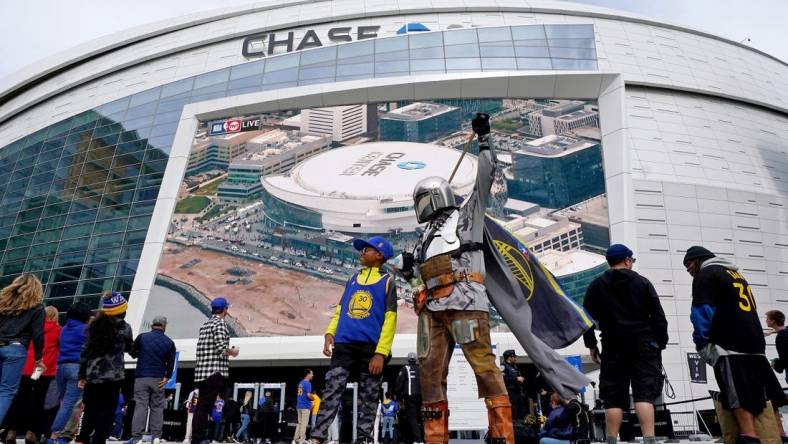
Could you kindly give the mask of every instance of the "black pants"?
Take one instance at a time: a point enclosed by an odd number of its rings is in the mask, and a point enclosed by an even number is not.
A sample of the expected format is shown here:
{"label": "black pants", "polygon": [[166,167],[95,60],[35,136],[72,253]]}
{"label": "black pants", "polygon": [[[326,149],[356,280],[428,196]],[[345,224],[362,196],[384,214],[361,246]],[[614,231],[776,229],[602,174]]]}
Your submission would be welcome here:
{"label": "black pants", "polygon": [[122,381],[111,381],[113,382],[91,383],[87,383],[84,389],[83,398],[84,410],[80,432],[76,439],[77,443],[105,444],[113,425],[114,419],[114,415],[117,404]]}
{"label": "black pants", "polygon": [[404,419],[406,420],[401,422],[400,427],[405,429],[402,434],[405,443],[424,442],[423,435],[423,428],[420,420],[421,400],[420,398],[415,398],[409,397],[405,400],[404,411]]}
{"label": "black pants", "polygon": [[202,381],[197,382],[197,387],[199,390],[199,395],[198,402],[193,415],[192,424],[192,443],[197,444],[206,440],[211,440],[208,436],[208,419],[215,403],[218,394],[224,394],[226,378],[219,373],[215,373],[208,378]]}
{"label": "black pants", "polygon": [[28,431],[33,431],[37,437],[43,434],[48,434],[50,425],[44,417],[43,412],[45,398],[50,384],[54,378],[50,376],[42,376],[37,380],[33,380],[28,376],[23,376],[20,382],[20,386],[7,415],[5,421],[6,429],[16,431],[18,435],[23,435]]}
{"label": "black pants", "polygon": [[519,387],[509,390],[507,388],[509,398],[512,405],[512,415],[514,419],[523,420],[527,413],[525,398],[522,393],[519,389]]}

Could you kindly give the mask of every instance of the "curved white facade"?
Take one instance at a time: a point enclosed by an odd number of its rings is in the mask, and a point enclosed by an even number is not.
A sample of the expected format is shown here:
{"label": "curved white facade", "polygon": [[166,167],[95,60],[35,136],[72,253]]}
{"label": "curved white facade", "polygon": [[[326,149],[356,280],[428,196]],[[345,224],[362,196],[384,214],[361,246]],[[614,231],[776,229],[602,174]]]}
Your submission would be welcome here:
{"label": "curved white facade", "polygon": [[[669,321],[670,342],[663,362],[680,400],[696,396],[707,388],[690,383],[685,353],[694,351],[689,316],[691,281],[680,262],[686,248],[698,243],[737,262],[752,286],[761,314],[771,309],[788,310],[788,64],[740,44],[700,32],[608,10],[548,1],[465,0],[461,2],[389,1],[338,1],[269,3],[202,14],[147,26],[93,42],[48,60],[4,81],[0,94],[0,152],[34,134],[55,134],[58,122],[92,109],[109,116],[128,110],[151,103],[144,92],[163,85],[156,100],[178,105],[165,112],[159,108],[148,124],[150,140],[170,140],[169,159],[144,240],[133,286],[129,317],[136,330],[140,327],[197,121],[283,109],[436,98],[537,97],[595,99],[599,102],[612,240],[629,244],[638,256],[637,270],[654,283]],[[595,69],[580,70],[503,68],[490,65],[458,71],[416,71],[417,65],[399,75],[360,74],[341,82],[315,83],[304,81],[265,91],[227,87],[218,95],[214,71],[250,62],[241,52],[244,38],[267,31],[287,40],[291,31],[294,49],[312,31],[325,41],[333,28],[350,28],[351,41],[336,46],[358,44],[359,27],[377,27],[377,38],[393,37],[406,23],[421,23],[433,31],[457,32],[456,28],[572,24],[593,26]],[[320,359],[319,337],[243,338],[244,360]],[[394,352],[399,357],[411,350],[414,338],[405,334],[396,338]],[[182,360],[193,359],[193,341],[181,342]],[[514,344],[508,335],[494,338],[503,350]],[[231,83],[238,68],[228,71],[222,82]],[[267,67],[281,59],[271,54],[265,57]],[[566,354],[585,353],[578,344]],[[766,354],[774,356],[773,342]]]}

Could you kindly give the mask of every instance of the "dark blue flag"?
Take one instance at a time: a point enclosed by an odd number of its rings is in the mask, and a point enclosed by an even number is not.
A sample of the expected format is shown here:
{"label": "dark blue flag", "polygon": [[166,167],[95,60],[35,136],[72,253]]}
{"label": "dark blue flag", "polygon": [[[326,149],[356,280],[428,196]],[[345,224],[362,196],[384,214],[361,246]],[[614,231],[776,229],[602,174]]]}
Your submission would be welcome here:
{"label": "dark blue flag", "polygon": [[[486,258],[486,264],[493,265],[487,267],[487,280],[496,280],[502,278],[496,274],[508,271],[512,279],[505,279],[499,284],[510,289],[506,292],[521,303],[527,302],[532,313],[531,331],[546,344],[555,349],[565,347],[571,344],[593,325],[593,321],[583,308],[575,304],[566,294],[550,271],[511,233],[487,215],[485,221],[486,232],[490,236],[484,240],[490,243],[492,248],[485,248],[486,253],[496,255],[498,264],[490,264],[490,258]],[[502,317],[509,322],[496,306]],[[514,306],[518,305],[515,299]]]}

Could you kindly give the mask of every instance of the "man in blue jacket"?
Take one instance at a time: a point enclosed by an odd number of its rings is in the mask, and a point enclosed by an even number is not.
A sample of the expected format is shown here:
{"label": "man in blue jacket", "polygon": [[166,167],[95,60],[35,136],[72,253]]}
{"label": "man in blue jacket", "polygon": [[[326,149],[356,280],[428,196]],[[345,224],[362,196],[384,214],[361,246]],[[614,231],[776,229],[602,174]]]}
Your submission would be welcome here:
{"label": "man in blue jacket", "polygon": [[161,437],[163,421],[163,412],[165,404],[164,391],[164,386],[172,374],[175,361],[176,349],[174,343],[165,333],[167,322],[166,317],[158,316],[153,319],[150,331],[139,335],[134,342],[130,355],[138,359],[135,371],[134,397],[135,401],[135,409],[132,424],[132,441],[136,442],[140,441],[145,430],[148,409],[150,409],[150,432],[154,439]]}

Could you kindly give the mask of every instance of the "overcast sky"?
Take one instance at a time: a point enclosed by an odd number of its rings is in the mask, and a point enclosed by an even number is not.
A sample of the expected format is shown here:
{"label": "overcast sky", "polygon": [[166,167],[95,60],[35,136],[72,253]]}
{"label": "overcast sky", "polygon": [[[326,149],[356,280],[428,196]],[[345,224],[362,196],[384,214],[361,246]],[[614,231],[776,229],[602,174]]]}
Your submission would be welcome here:
{"label": "overcast sky", "polygon": [[[84,0],[73,1],[54,0],[11,1],[2,1],[2,16],[0,20],[0,79],[28,65],[54,54],[98,37],[132,27],[194,12],[214,9],[218,7],[250,3],[249,0],[160,0],[110,1]],[[580,3],[592,4],[631,12],[664,21],[688,26],[739,41],[749,38],[748,44],[788,62],[788,0],[575,0]]]}

